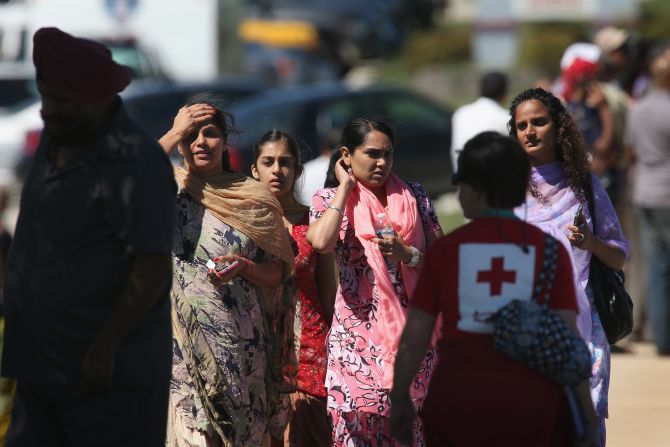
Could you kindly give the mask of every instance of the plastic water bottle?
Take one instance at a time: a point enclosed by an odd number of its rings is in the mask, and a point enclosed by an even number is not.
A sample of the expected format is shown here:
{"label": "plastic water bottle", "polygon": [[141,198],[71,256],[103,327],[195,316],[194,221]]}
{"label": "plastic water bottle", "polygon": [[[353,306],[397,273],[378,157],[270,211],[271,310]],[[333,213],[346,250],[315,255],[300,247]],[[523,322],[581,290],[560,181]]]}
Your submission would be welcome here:
{"label": "plastic water bottle", "polygon": [[[385,213],[380,213],[376,215],[374,223],[375,231],[376,235],[379,239],[383,239],[386,237],[391,237],[396,235],[396,234],[390,221]],[[387,268],[390,271],[395,268],[395,262],[391,261],[386,258],[386,262]]]}
{"label": "plastic water bottle", "polygon": [[377,237],[381,239],[385,237],[395,236],[395,232],[392,225],[387,216],[386,213],[380,213],[376,215],[375,224],[375,232]]}

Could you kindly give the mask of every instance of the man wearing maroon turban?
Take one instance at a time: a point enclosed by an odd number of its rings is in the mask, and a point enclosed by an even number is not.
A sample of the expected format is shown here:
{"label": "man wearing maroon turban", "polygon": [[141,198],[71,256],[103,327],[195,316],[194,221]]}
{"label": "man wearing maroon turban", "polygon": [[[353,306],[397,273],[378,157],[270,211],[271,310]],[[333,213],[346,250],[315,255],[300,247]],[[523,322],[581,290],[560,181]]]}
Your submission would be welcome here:
{"label": "man wearing maroon turban", "polygon": [[176,189],[171,166],[162,148],[129,118],[118,94],[131,82],[131,70],[114,62],[108,49],[96,42],[75,37],[54,28],[42,28],[35,33],[33,55],[45,126],[32,168],[23,187],[15,238],[7,263],[4,299],[6,323],[1,375],[18,379],[7,446],[162,446],[165,442],[168,394],[172,353],[169,293],[171,270],[171,255],[175,218],[174,204]]}
{"label": "man wearing maroon turban", "polygon": [[110,50],[97,42],[72,36],[55,28],[42,28],[35,33],[34,40],[33,60],[36,69],[37,85],[42,98],[42,115],[46,130],[54,140],[65,143],[85,141],[95,137],[98,129],[105,121],[112,103],[116,102],[117,95],[131,82],[131,69],[118,64],[112,59]]}

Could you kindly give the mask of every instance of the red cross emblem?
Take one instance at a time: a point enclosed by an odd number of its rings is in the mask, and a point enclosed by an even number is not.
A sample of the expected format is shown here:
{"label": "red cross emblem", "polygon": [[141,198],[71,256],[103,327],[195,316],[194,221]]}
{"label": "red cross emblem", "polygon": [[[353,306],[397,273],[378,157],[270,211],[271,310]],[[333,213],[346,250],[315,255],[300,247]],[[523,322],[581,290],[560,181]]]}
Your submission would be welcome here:
{"label": "red cross emblem", "polygon": [[501,295],[503,283],[516,283],[516,271],[508,271],[504,270],[504,257],[496,257],[491,259],[491,270],[485,271],[478,271],[477,276],[477,283],[490,282],[490,295],[492,296]]}

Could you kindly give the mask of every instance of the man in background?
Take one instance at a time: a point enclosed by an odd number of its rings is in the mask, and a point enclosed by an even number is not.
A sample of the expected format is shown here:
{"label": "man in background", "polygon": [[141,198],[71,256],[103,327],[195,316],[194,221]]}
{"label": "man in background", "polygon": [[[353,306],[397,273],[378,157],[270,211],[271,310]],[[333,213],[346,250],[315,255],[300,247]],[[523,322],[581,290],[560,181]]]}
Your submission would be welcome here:
{"label": "man in background", "polygon": [[55,28],[42,28],[35,33],[33,59],[36,69],[37,85],[42,101],[41,114],[45,125],[33,166],[23,186],[19,216],[7,263],[4,294],[5,326],[1,375],[18,379],[7,446],[164,446],[172,351],[169,292],[171,273],[171,252],[175,218],[174,199],[177,191],[170,162],[158,144],[128,118],[118,93],[131,82],[131,70],[112,61],[110,50],[96,42],[71,36]]}
{"label": "man in background", "polygon": [[633,198],[640,224],[640,231],[646,270],[646,293],[652,336],[659,355],[670,356],[670,127],[667,120],[670,115],[670,48],[663,48],[651,61],[651,71],[653,85],[647,94],[638,102],[634,104],[630,110],[626,135],[626,142],[632,149],[634,159],[635,179]]}
{"label": "man in background", "polygon": [[324,182],[325,182],[331,157],[335,151],[338,151],[339,136],[340,130],[333,130],[324,136],[321,142],[321,148],[318,156],[303,164],[303,172],[296,185],[296,193],[298,201],[304,205],[311,206],[312,196],[320,189],[324,188]]}
{"label": "man in background", "polygon": [[462,106],[455,111],[452,117],[452,140],[451,149],[452,165],[455,169],[459,155],[467,141],[474,136],[484,131],[496,131],[504,135],[508,134],[507,125],[509,118],[509,111],[501,105],[507,95],[508,79],[506,75],[500,72],[492,71],[483,75],[480,80],[480,97],[473,102]]}

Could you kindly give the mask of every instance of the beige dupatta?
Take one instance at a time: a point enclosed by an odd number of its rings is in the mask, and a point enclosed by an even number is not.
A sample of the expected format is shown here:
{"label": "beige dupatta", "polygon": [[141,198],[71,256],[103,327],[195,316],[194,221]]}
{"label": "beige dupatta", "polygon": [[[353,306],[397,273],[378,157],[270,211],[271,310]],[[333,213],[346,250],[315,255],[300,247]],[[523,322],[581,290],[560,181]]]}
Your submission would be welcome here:
{"label": "beige dupatta", "polygon": [[215,176],[203,177],[192,174],[180,167],[175,167],[175,178],[179,185],[194,199],[200,203],[223,222],[248,236],[258,246],[264,250],[278,257],[292,269],[294,262],[294,256],[288,234],[283,224],[282,216],[283,212],[281,206],[277,200],[264,185],[242,174],[226,172]]}
{"label": "beige dupatta", "polygon": [[[281,394],[293,392],[296,386],[297,366],[297,358],[295,353],[293,327],[296,297],[295,292],[294,255],[288,232],[283,223],[281,206],[277,200],[264,185],[242,174],[226,172],[216,176],[202,177],[189,172],[177,166],[174,171],[177,183],[194,199],[224,223],[248,236],[258,247],[282,260],[285,266],[282,285],[272,288],[259,288],[264,298],[260,300],[264,315],[265,334],[267,349],[267,370],[265,378],[269,417],[278,410],[281,400]],[[218,413],[213,406],[206,405],[214,420],[222,422]],[[217,426],[213,428],[225,439],[224,428]],[[210,359],[211,366],[216,363],[214,359]]]}

